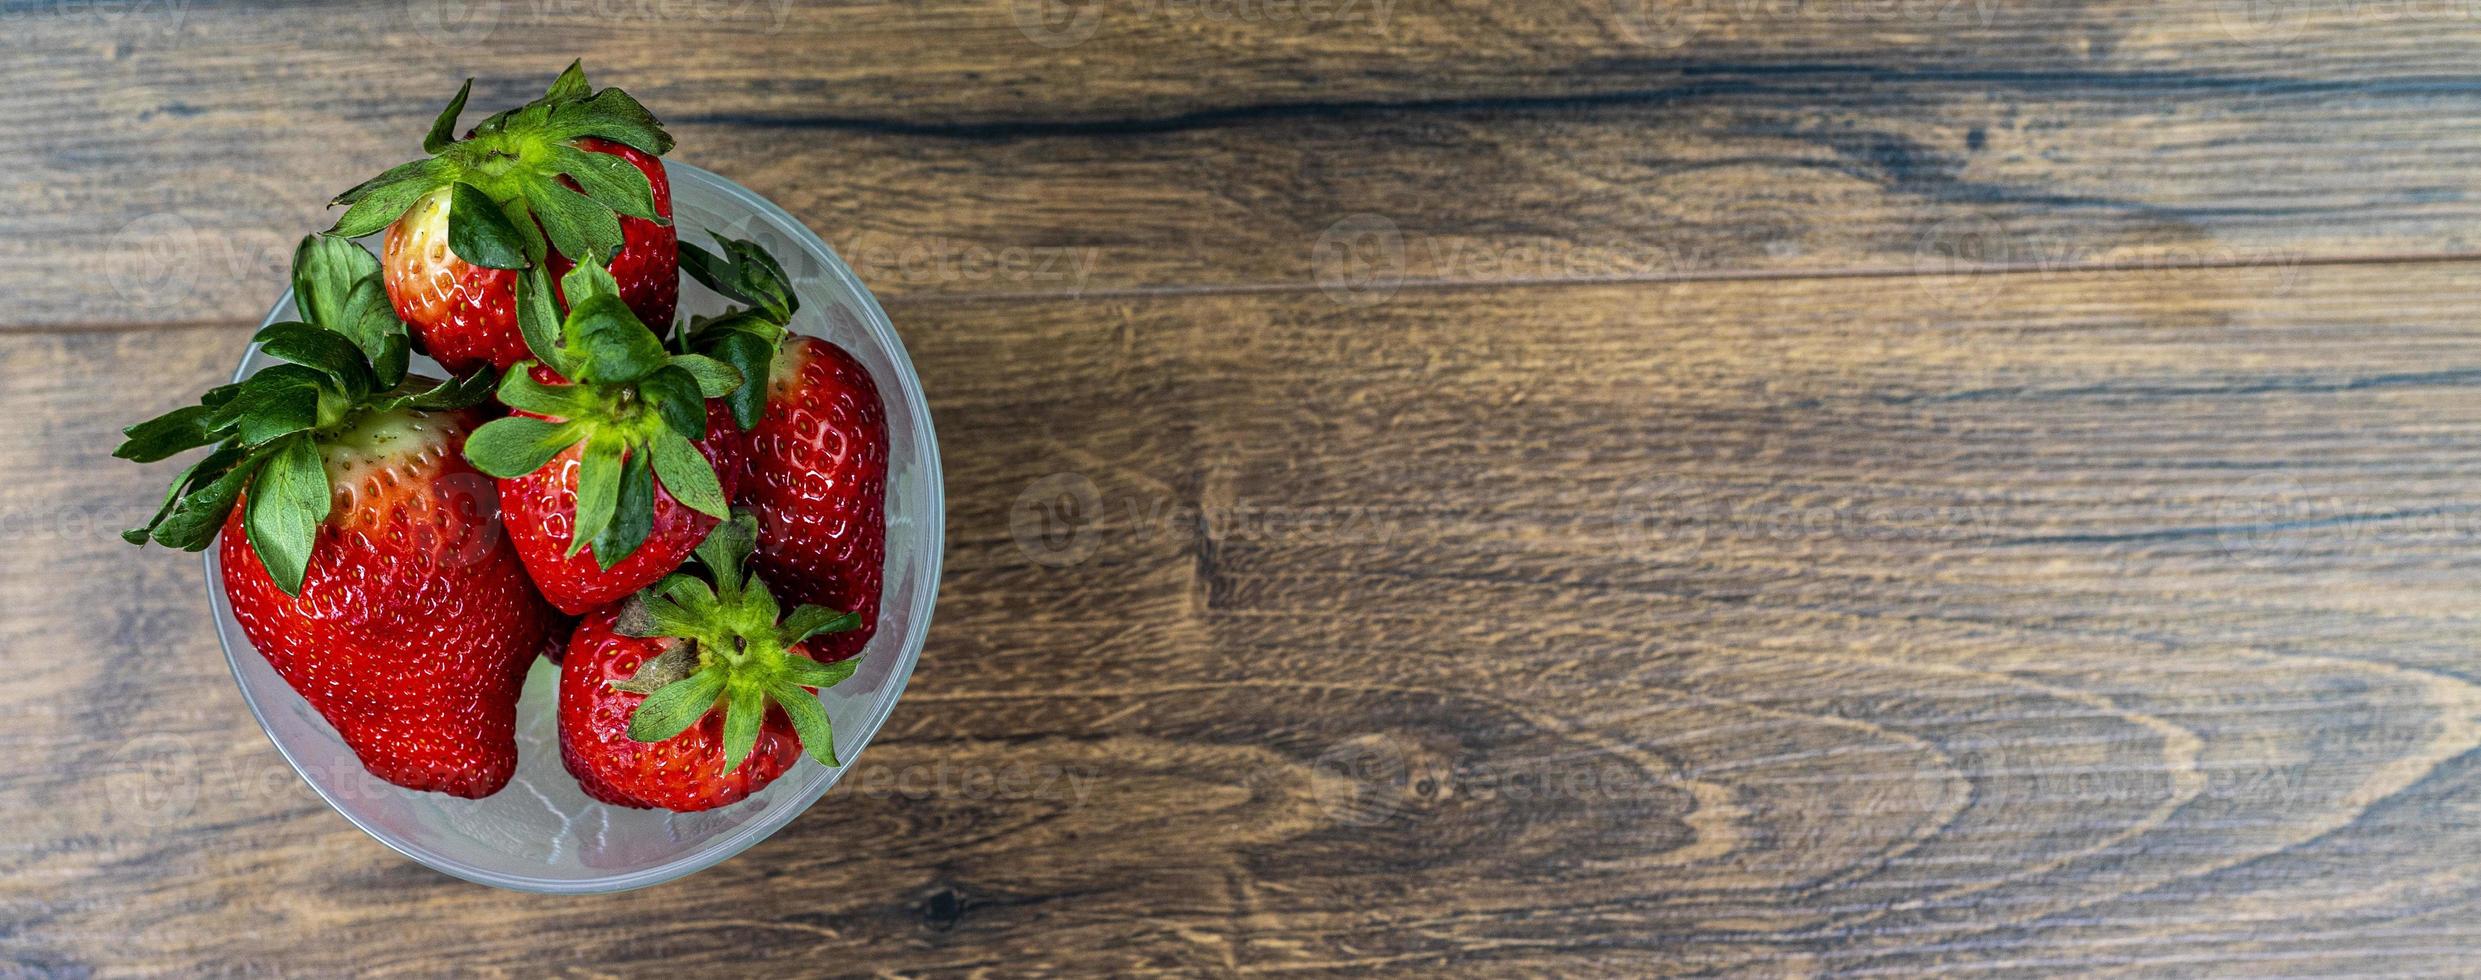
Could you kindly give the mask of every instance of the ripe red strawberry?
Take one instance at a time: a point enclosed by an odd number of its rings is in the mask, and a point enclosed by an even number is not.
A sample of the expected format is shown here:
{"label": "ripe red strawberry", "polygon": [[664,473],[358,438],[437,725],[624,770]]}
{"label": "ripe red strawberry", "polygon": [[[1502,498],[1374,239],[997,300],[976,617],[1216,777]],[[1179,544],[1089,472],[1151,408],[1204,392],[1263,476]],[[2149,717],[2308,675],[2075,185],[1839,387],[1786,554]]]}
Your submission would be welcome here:
{"label": "ripe red strawberry", "polygon": [[[591,93],[580,66],[572,64],[541,99],[485,119],[462,139],[452,138],[471,86],[470,80],[438,118],[423,145],[430,157],[399,166],[338,196],[333,203],[351,206],[329,234],[356,237],[386,228],[386,292],[426,352],[455,372],[486,363],[503,369],[551,345],[556,283],[575,262],[591,258],[615,278],[620,296],[644,322],[668,327],[676,307],[678,269],[668,181],[659,158],[673,142],[645,109],[618,88]],[[528,317],[541,323],[529,335]]]}
{"label": "ripe red strawberry", "polygon": [[[397,313],[410,324],[423,349],[449,371],[461,373],[486,363],[501,370],[532,356],[517,322],[515,295],[519,272],[471,264],[453,250],[450,243],[451,192],[443,187],[423,196],[388,228],[382,253],[386,286]],[[586,136],[573,143],[578,149],[621,157],[643,173],[651,186],[655,212],[665,223],[623,215],[618,221],[625,241],[605,266],[619,284],[620,297],[647,323],[669,324],[676,309],[678,282],[675,229],[667,222],[672,212],[668,181],[660,159],[622,144]],[[555,250],[549,255],[549,274],[555,281],[576,264]]]}
{"label": "ripe red strawberry", "polygon": [[[510,538],[546,599],[564,612],[575,616],[632,594],[675,570],[716,524],[718,519],[681,504],[663,485],[656,486],[652,521],[643,544],[607,569],[595,557],[592,546],[572,554],[570,548],[583,450],[583,442],[561,452],[545,467],[499,483]],[[720,400],[710,400],[706,434],[695,442],[714,468],[724,498],[729,499],[738,483],[738,433]],[[517,413],[558,422],[559,418]]]}
{"label": "ripe red strawberry", "polygon": [[298,594],[284,593],[250,543],[241,505],[228,516],[220,544],[224,589],[245,635],[284,679],[327,719],[372,774],[397,785],[476,799],[498,791],[514,773],[516,706],[527,669],[554,625],[497,524],[494,490],[458,455],[463,440],[483,415],[471,410],[435,414],[402,408],[368,415],[359,424],[318,444],[334,494],[334,509],[320,526]]}
{"label": "ripe red strawberry", "polygon": [[267,352],[291,361],[208,393],[200,404],[130,428],[117,455],[146,463],[203,444],[218,447],[177,480],[163,510],[127,538],[200,551],[221,531],[222,586],[244,634],[285,680],[325,717],[373,775],[404,787],[478,798],[499,790],[515,771],[515,710],[526,668],[543,648],[554,617],[532,590],[499,524],[495,488],[460,455],[467,435],[484,416],[468,406],[488,395],[483,377],[424,389],[408,385],[404,330],[388,311],[375,258],[351,242],[313,237],[296,253],[296,295],[308,323],[272,324],[255,338]]}
{"label": "ripe red strawberry", "polygon": [[482,427],[466,448],[477,468],[499,478],[511,538],[534,581],[556,608],[573,616],[626,597],[674,570],[726,511],[732,479],[718,473],[733,466],[739,439],[722,407],[708,401],[742,385],[735,369],[702,355],[672,355],[616,296],[610,276],[598,266],[573,268],[564,285],[575,302],[560,329],[561,343],[550,351],[557,363],[511,371],[502,381],[499,398],[516,413]]}
{"label": "ripe red strawberry", "polygon": [[747,436],[739,500],[758,517],[757,567],[789,600],[857,613],[860,628],[822,640],[818,652],[824,659],[837,660],[860,654],[872,636],[878,614],[885,559],[885,491],[889,454],[885,411],[867,370],[849,352],[818,338],[793,337],[776,356],[763,419]]}
{"label": "ripe red strawberry", "polygon": [[558,719],[563,762],[589,796],[615,805],[697,811],[730,804],[760,790],[790,768],[804,749],[824,764],[836,765],[831,726],[812,690],[841,682],[854,672],[853,662],[823,665],[802,651],[804,640],[854,627],[856,617],[806,605],[783,617],[764,580],[743,571],[756,529],[746,516],[719,527],[696,552],[709,578],[682,573],[624,605],[597,610],[581,621],[569,644],[559,686]]}
{"label": "ripe red strawberry", "polygon": [[799,305],[779,264],[751,242],[717,239],[722,257],[682,244],[683,268],[711,288],[751,307],[693,325],[692,344],[751,377],[767,377],[765,389],[749,384],[727,396],[737,419],[746,430],[739,493],[734,499],[758,518],[757,568],[787,599],[857,613],[860,628],[823,639],[814,649],[822,659],[839,660],[860,654],[874,633],[884,571],[886,530],[885,499],[889,446],[884,406],[868,371],[850,353],[821,339],[788,335],[784,328]]}

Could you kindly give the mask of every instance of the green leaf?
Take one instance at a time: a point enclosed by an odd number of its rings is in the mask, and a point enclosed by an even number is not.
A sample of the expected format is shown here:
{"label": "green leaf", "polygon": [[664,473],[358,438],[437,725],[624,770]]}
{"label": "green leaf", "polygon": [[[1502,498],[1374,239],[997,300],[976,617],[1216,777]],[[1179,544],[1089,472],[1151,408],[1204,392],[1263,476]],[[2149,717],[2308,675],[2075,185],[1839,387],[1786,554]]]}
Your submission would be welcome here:
{"label": "green leaf", "polygon": [[598,297],[619,298],[618,283],[603,266],[579,264],[572,267],[561,280],[561,287],[564,298],[571,306]]}
{"label": "green leaf", "polygon": [[[573,556],[591,543],[610,525],[620,497],[621,458],[624,446],[615,436],[598,435],[587,442],[581,454],[576,502],[576,520],[567,554]],[[612,562],[603,564],[608,568]]]}
{"label": "green leaf", "polygon": [[776,345],[752,333],[735,331],[722,335],[709,348],[711,354],[732,368],[747,381],[723,396],[736,424],[745,431],[755,428],[764,415],[768,387]]}
{"label": "green leaf", "polygon": [[575,370],[563,347],[563,328],[549,275],[542,263],[520,272],[516,290],[516,313],[522,336],[534,357],[565,377],[575,377]]}
{"label": "green leaf", "polygon": [[160,461],[184,451],[220,441],[222,433],[208,426],[214,410],[203,404],[184,407],[123,429],[126,440],[112,452],[115,457],[142,463]]}
{"label": "green leaf", "polygon": [[638,379],[637,386],[641,397],[652,406],[668,429],[690,439],[703,439],[706,434],[707,405],[698,382],[685,368],[667,364]]}
{"label": "green leaf", "polygon": [[710,584],[690,574],[675,571],[646,590],[681,606],[691,617],[702,620],[712,618],[719,608],[717,595]]}
{"label": "green leaf", "polygon": [[857,613],[836,611],[822,606],[805,604],[796,608],[784,621],[779,630],[779,637],[786,646],[795,645],[819,634],[851,631],[859,628],[860,620]]}
{"label": "green leaf", "polygon": [[[242,490],[267,456],[265,449],[243,453],[230,461],[231,465],[207,482],[183,494],[153,530],[154,539],[161,544],[187,551],[201,551],[222,527]],[[207,473],[203,470],[193,479],[204,479]]]}
{"label": "green leaf", "polygon": [[615,622],[615,631],[623,635],[642,637],[665,636],[694,639],[700,638],[707,632],[705,623],[671,598],[642,592],[630,599]]}
{"label": "green leaf", "polygon": [[466,442],[465,455],[475,468],[488,475],[504,479],[519,477],[537,471],[579,440],[581,433],[572,423],[548,421],[525,416],[509,416],[489,422],[473,432]]}
{"label": "green leaf", "polygon": [[731,239],[716,234],[713,239],[724,252],[720,257],[686,241],[677,245],[681,269],[703,285],[732,300],[757,308],[776,324],[789,323],[791,315],[798,307],[798,300],[780,264],[761,247],[750,241]]}
{"label": "green leaf", "polygon": [[531,205],[521,196],[505,203],[503,208],[523,238],[525,253],[540,265],[550,252],[548,241],[537,220],[533,218]]}
{"label": "green leaf", "polygon": [[766,712],[766,698],[761,688],[753,683],[729,684],[725,693],[727,703],[723,729],[723,745],[725,756],[724,774],[728,774],[736,770],[747,757],[754,746]]}
{"label": "green leaf", "polygon": [[193,487],[219,478],[244,456],[245,452],[237,447],[223,446],[185,468],[171,483],[158,509],[144,525],[122,532],[122,538],[134,545],[143,545],[174,510],[175,506]]}
{"label": "green leaf", "polygon": [[701,398],[721,397],[739,389],[745,376],[740,370],[728,363],[702,355],[690,354],[671,357],[670,365],[685,371],[695,380]]}
{"label": "green leaf", "polygon": [[525,199],[557,250],[580,265],[601,264],[615,255],[623,242],[623,235],[616,216],[611,210],[580,193],[551,180],[532,180],[521,185]]}
{"label": "green leaf", "polygon": [[725,686],[726,671],[719,664],[699,671],[684,679],[663,687],[647,697],[632,713],[628,728],[628,737],[640,742],[659,742],[675,737],[696,723],[715,705]]}
{"label": "green leaf", "polygon": [[450,249],[458,256],[475,265],[497,269],[521,269],[529,264],[524,239],[500,205],[474,186],[460,181],[452,185],[448,225]]}
{"label": "green leaf", "polygon": [[375,273],[356,283],[348,297],[340,322],[325,325],[343,334],[361,350],[369,362],[378,390],[390,390],[403,383],[408,366],[410,353],[406,328],[398,318],[385,292],[381,276]]}
{"label": "green leaf", "polygon": [[737,272],[729,261],[689,241],[680,241],[677,245],[678,263],[682,271],[710,289],[734,301],[754,305],[754,301],[742,294]]}
{"label": "green leaf", "polygon": [[353,187],[331,199],[328,206],[352,205],[366,198],[378,190],[429,173],[436,173],[444,164],[434,158],[422,158],[397,165]]}
{"label": "green leaf", "polygon": [[617,490],[618,494],[609,523],[592,539],[596,560],[602,568],[609,569],[635,552],[651,532],[655,502],[653,476],[644,451],[628,455],[621,468]]}
{"label": "green leaf", "polygon": [[539,101],[547,103],[559,103],[584,99],[590,95],[590,89],[582,67],[582,59],[578,59],[560,73]]}
{"label": "green leaf", "polygon": [[219,408],[228,403],[241,392],[243,386],[238,383],[229,383],[211,388],[201,396],[200,403],[212,408]]}
{"label": "green leaf", "polygon": [[315,369],[297,364],[277,364],[243,381],[239,393],[217,409],[209,424],[218,429],[233,428],[243,445],[255,446],[316,426],[324,375]]}
{"label": "green leaf", "polygon": [[296,306],[303,320],[315,325],[350,335],[359,324],[351,322],[352,294],[359,283],[380,277],[380,261],[359,243],[346,239],[312,234],[303,238],[294,252],[291,272]]}
{"label": "green leaf", "polygon": [[426,158],[397,167],[339,197],[335,203],[350,203],[350,207],[325,234],[347,239],[365,236],[387,227],[423,197],[454,176],[455,168],[441,158]]}
{"label": "green leaf", "polygon": [[505,405],[514,410],[548,416],[558,419],[575,419],[594,414],[598,408],[596,396],[589,390],[579,385],[554,385],[537,381],[523,364],[515,366],[502,378],[498,387],[498,398]]}
{"label": "green leaf", "polygon": [[795,654],[787,656],[785,677],[792,683],[807,687],[823,689],[830,688],[850,678],[857,670],[859,663],[858,658],[844,660],[833,663],[822,663],[808,657]]}
{"label": "green leaf", "polygon": [[741,611],[751,620],[766,627],[774,627],[781,615],[781,609],[765,579],[753,572],[744,581],[744,593],[740,600]]}
{"label": "green leaf", "polygon": [[594,383],[624,383],[638,380],[665,366],[670,356],[657,336],[643,325],[615,293],[571,300],[572,308],[563,330],[570,357],[576,361],[574,379]]}
{"label": "green leaf", "polygon": [[789,275],[774,256],[756,242],[746,239],[730,239],[711,233],[711,237],[733,257],[734,261],[747,269],[746,274],[752,282],[769,293],[782,293],[788,302],[787,312],[798,308],[797,296],[791,288]]}
{"label": "green leaf", "polygon": [[806,753],[821,764],[832,767],[841,765],[834,747],[832,724],[823,707],[816,698],[792,683],[779,681],[768,686],[766,693],[783,711],[794,729]]}
{"label": "green leaf", "polygon": [[425,153],[437,154],[456,140],[456,123],[468,100],[473,80],[468,78],[453,99],[435,119],[422,145]]}
{"label": "green leaf", "polygon": [[620,214],[664,224],[670,223],[657,212],[650,178],[626,159],[613,154],[588,151],[562,143],[552,150],[552,168],[574,179],[583,193],[592,200]]}
{"label": "green leaf", "polygon": [[410,349],[408,339],[403,333],[389,335],[383,339],[381,353],[371,362],[378,386],[383,389],[393,389],[404,383],[409,365]]}
{"label": "green leaf", "polygon": [[377,379],[363,351],[343,334],[302,323],[269,324],[251,338],[265,353],[315,370],[336,382],[350,401],[358,401],[376,389]]}
{"label": "green leaf", "polygon": [[662,129],[656,118],[631,96],[617,88],[607,88],[589,98],[553,107],[543,125],[543,137],[559,143],[587,136],[599,137],[621,143],[653,156],[662,156],[673,147],[672,137]]}
{"label": "green leaf", "polygon": [[482,122],[475,125],[472,130],[476,137],[489,136],[507,131],[521,116],[530,121],[519,129],[539,129],[542,120],[548,117],[548,106],[538,102],[503,110],[486,117]]}
{"label": "green leaf", "polygon": [[719,600],[726,604],[738,605],[744,566],[755,545],[757,528],[754,516],[740,511],[716,526],[694,551],[696,557],[707,567],[717,586]]}
{"label": "green leaf", "polygon": [[439,383],[431,388],[404,397],[400,400],[384,404],[385,408],[407,407],[428,411],[456,410],[478,405],[490,398],[494,387],[494,372],[487,366],[478,368],[466,377]]}
{"label": "green leaf", "polygon": [[318,445],[307,435],[292,436],[279,444],[251,484],[250,507],[244,523],[251,546],[265,565],[276,585],[288,595],[298,595],[318,530],[333,506],[329,482]]}
{"label": "green leaf", "polygon": [[656,434],[651,442],[654,469],[664,488],[679,502],[700,513],[719,518],[728,517],[729,509],[710,461],[686,438],[677,432],[667,429]]}

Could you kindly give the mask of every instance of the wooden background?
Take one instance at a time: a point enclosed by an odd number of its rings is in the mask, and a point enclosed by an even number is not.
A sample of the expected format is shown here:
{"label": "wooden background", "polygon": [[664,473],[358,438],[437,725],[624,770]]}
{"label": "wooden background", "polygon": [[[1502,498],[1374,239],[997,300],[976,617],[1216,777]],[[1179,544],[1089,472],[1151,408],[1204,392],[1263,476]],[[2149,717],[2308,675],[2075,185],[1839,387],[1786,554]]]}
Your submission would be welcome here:
{"label": "wooden background", "polygon": [[[184,0],[10,1],[0,23],[0,763],[0,974],[616,974],[744,964],[767,972],[1916,975],[2470,974],[2481,939],[2480,575],[2481,308],[2481,11],[2461,3],[1928,0],[1195,0],[866,3],[440,0],[346,8]],[[851,781],[775,838],[703,875],[636,894],[559,900],[486,890],[411,865],[338,819],[284,767],[232,693],[189,557],[119,544],[168,473],[105,459],[116,429],[224,376],[326,195],[405,156],[461,76],[488,107],[528,98],[572,55],[658,110],[695,161],[783,203],[847,256],[884,298],[929,388],[950,482],[948,575],[914,687]]]}

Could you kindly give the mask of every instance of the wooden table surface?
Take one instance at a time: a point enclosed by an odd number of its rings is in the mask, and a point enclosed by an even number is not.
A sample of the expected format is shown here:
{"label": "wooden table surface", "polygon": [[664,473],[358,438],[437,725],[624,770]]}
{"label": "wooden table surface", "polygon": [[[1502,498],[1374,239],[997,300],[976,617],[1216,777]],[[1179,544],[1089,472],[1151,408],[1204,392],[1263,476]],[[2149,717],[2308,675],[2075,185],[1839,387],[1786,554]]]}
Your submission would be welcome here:
{"label": "wooden table surface", "polygon": [[[1928,0],[1188,0],[881,3],[433,0],[344,8],[186,0],[0,3],[0,667],[0,974],[612,974],[740,965],[775,972],[1920,975],[2471,974],[2481,942],[2481,612],[2481,244],[2481,12],[2461,3]],[[688,161],[728,174],[806,220],[878,289],[921,371],[943,443],[950,537],[936,623],[909,693],[849,782],[768,842],[693,878],[629,895],[545,899],[463,884],[403,860],[332,814],[275,755],[230,685],[191,557],[119,543],[168,473],[106,459],[117,429],[225,376],[327,195],[403,157],[463,75],[484,107],[521,101],[576,55],[663,115]]]}

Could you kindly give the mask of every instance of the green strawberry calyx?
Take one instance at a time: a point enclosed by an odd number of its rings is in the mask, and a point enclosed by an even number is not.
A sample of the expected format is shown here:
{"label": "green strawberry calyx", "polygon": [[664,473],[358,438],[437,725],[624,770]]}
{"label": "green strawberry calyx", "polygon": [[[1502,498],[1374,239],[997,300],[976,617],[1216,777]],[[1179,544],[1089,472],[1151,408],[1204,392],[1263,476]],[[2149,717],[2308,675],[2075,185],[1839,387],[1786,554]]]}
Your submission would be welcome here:
{"label": "green strawberry calyx", "polygon": [[[596,264],[578,264],[561,282],[571,306],[552,341],[535,349],[549,356],[513,365],[498,385],[499,401],[519,413],[484,424],[467,440],[465,453],[479,471],[507,480],[536,472],[573,446],[580,454],[570,556],[591,545],[598,565],[608,569],[635,551],[651,533],[657,484],[690,509],[721,519],[730,514],[717,473],[696,444],[706,437],[707,401],[740,387],[744,377],[730,365],[700,354],[672,354],[621,299],[611,274]],[[569,383],[546,383],[532,376],[538,363]]]}
{"label": "green strawberry calyx", "polygon": [[751,241],[712,236],[721,254],[711,253],[685,240],[678,245],[681,268],[704,286],[742,306],[714,316],[695,317],[679,338],[683,349],[710,356],[737,369],[747,381],[724,397],[736,423],[743,430],[754,429],[764,412],[767,382],[777,353],[786,337],[800,301],[781,265],[764,248]]}
{"label": "green strawberry calyx", "polygon": [[752,750],[771,701],[786,714],[808,755],[827,766],[839,766],[829,717],[810,689],[829,688],[853,676],[857,660],[823,664],[795,650],[814,635],[858,629],[859,616],[804,604],[785,614],[763,579],[746,568],[756,537],[756,521],[745,512],[717,526],[695,551],[707,577],[677,571],[626,602],[614,625],[623,635],[675,639],[666,651],[646,661],[629,680],[610,682],[613,688],[646,696],[630,716],[628,735],[638,742],[660,742],[675,737],[714,710],[722,709],[726,774],[738,768]]}
{"label": "green strawberry calyx", "polygon": [[448,241],[451,251],[470,264],[526,272],[519,277],[520,302],[548,303],[547,248],[584,265],[608,261],[624,245],[621,216],[669,224],[656,210],[650,178],[618,155],[583,150],[575,142],[588,137],[606,139],[658,157],[672,149],[673,139],[646,108],[618,87],[592,92],[579,62],[570,64],[538,100],[489,116],[461,140],[454,133],[473,84],[470,78],[434,122],[422,145],[427,157],[402,164],[340,194],[330,204],[348,208],[325,234],[353,239],[382,230],[429,194],[448,194]]}
{"label": "green strawberry calyx", "polygon": [[114,456],[142,463],[161,461],[193,448],[215,447],[175,478],[160,508],[146,524],[122,534],[132,545],[154,542],[189,551],[204,550],[247,488],[251,492],[243,521],[250,543],[280,590],[298,596],[318,530],[333,507],[321,444],[357,431],[376,416],[407,410],[450,410],[474,405],[490,395],[493,377],[486,367],[465,378],[440,383],[408,377],[409,337],[385,296],[378,259],[353,241],[313,235],[299,243],[292,262],[293,298],[302,320],[267,324],[252,339],[263,352],[287,361],[204,393],[199,402],[127,428]]}

